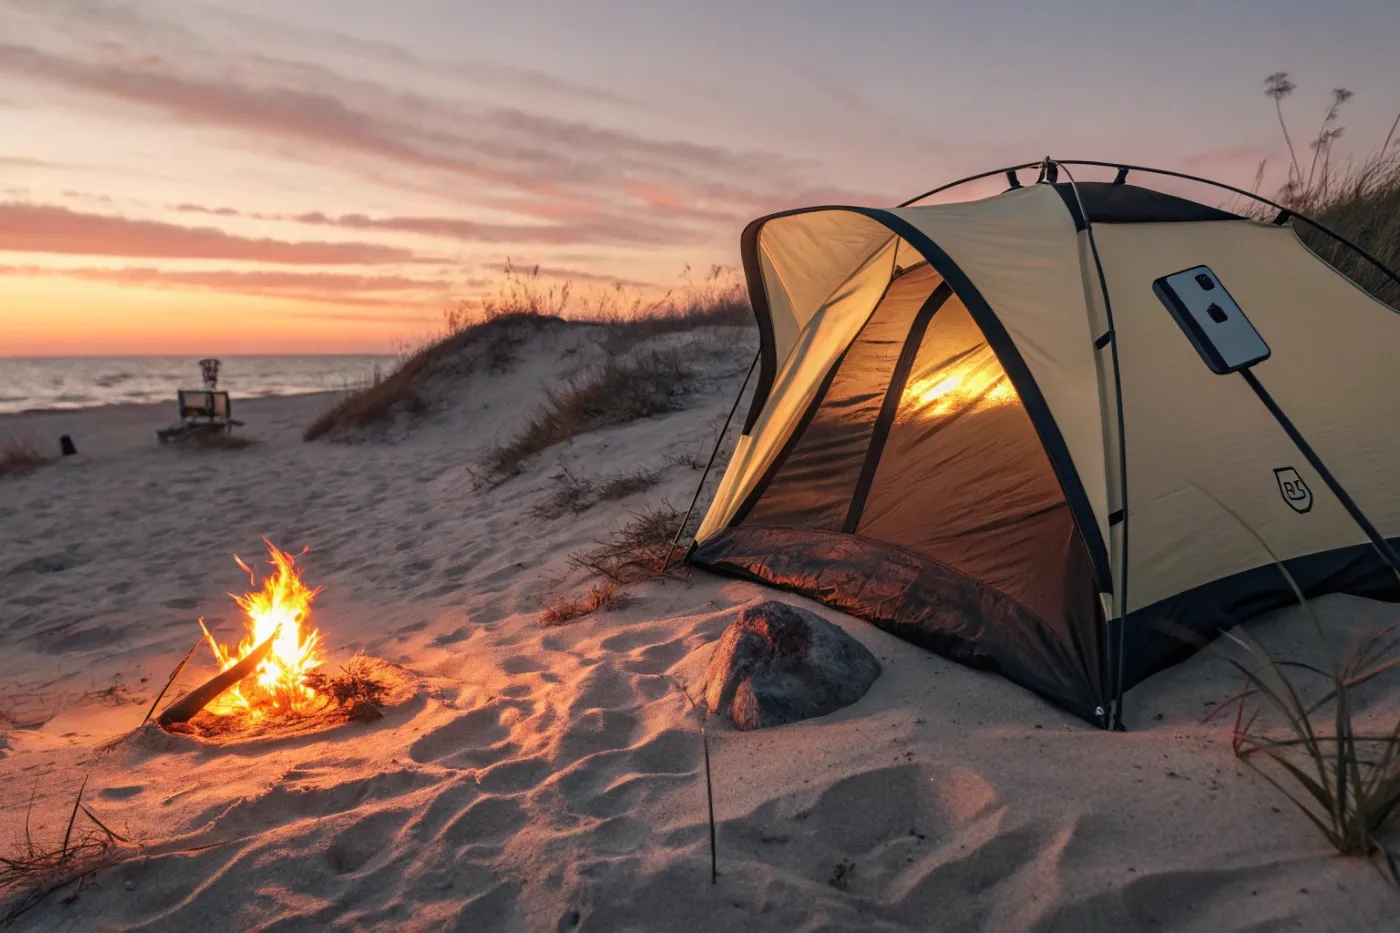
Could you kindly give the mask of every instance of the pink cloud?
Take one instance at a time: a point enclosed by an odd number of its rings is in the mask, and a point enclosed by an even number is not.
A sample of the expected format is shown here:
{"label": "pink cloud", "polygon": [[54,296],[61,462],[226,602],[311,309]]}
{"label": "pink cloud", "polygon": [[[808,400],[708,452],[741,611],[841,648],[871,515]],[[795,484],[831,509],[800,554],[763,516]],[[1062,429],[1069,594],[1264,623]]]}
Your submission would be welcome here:
{"label": "pink cloud", "polygon": [[168,223],[78,212],[57,206],[23,203],[0,203],[0,251],[134,257],[242,260],[288,264],[385,264],[415,262],[418,258],[409,250],[367,243],[292,242],[263,238],[247,238],[206,227],[185,227]]}

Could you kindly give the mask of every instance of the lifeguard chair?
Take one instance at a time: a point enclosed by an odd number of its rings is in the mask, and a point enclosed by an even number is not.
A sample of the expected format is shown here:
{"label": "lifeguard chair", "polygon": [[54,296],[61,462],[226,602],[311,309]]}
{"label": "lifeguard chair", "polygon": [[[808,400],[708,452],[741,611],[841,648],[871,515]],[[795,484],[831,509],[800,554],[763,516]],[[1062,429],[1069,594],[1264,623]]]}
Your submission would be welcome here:
{"label": "lifeguard chair", "polygon": [[177,389],[177,402],[178,420],[169,427],[157,430],[158,439],[162,443],[180,441],[190,437],[231,432],[234,427],[244,424],[232,417],[231,399],[228,392],[216,390],[220,361],[216,359],[204,359],[199,362],[204,384],[202,389]]}

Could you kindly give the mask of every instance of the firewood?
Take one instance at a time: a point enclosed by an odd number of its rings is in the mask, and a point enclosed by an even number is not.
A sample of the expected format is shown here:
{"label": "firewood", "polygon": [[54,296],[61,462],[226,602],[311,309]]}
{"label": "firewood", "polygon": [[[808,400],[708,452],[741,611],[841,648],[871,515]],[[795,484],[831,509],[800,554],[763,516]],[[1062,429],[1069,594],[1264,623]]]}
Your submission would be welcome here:
{"label": "firewood", "polygon": [[280,631],[280,627],[272,635],[236,664],[190,692],[167,708],[157,720],[162,727],[185,722],[192,718],[217,697],[236,684],[253,673],[270,652],[272,646]]}

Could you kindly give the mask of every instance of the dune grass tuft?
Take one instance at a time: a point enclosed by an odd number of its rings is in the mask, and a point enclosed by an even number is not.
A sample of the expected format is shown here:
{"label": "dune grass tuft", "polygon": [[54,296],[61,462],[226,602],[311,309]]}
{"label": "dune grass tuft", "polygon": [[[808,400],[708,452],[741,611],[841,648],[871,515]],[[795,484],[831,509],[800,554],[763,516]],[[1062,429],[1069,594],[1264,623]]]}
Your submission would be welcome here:
{"label": "dune grass tuft", "polygon": [[24,475],[52,462],[55,458],[43,455],[30,441],[19,438],[10,438],[0,450],[0,477]]}
{"label": "dune grass tuft", "polygon": [[[1224,631],[1228,643],[1241,649],[1242,658],[1227,654],[1226,659],[1245,679],[1248,687],[1238,695],[1232,743],[1235,755],[1278,790],[1301,812],[1340,854],[1381,858],[1393,883],[1400,885],[1400,853],[1387,847],[1383,837],[1400,811],[1400,718],[1389,728],[1376,731],[1358,721],[1357,688],[1400,667],[1400,622],[1381,629],[1340,657],[1332,647],[1322,622],[1289,571],[1265,540],[1228,506],[1206,493],[1258,543],[1277,566],[1311,623],[1326,660],[1325,667],[1294,661],[1278,661],[1244,630]],[[1326,692],[1309,703],[1301,677],[1315,678]],[[1257,698],[1258,706],[1250,711],[1250,698]]]}
{"label": "dune grass tuft", "polygon": [[[1344,88],[1335,88],[1316,133],[1306,146],[1310,153],[1300,159],[1281,104],[1297,88],[1286,72],[1278,72],[1265,78],[1265,95],[1273,99],[1288,152],[1287,179],[1275,199],[1285,207],[1313,217],[1364,248],[1392,270],[1400,269],[1400,135],[1400,114],[1395,119],[1379,150],[1367,156],[1346,163],[1334,162],[1335,141],[1343,136],[1342,112],[1354,93]],[[1295,222],[1295,229],[1309,248],[1372,295],[1394,307],[1400,307],[1400,284],[1350,249],[1303,223]],[[1273,219],[1273,210],[1254,202],[1239,209],[1244,213],[1259,219]],[[1266,162],[1259,163],[1256,181],[1262,180]]]}
{"label": "dune grass tuft", "polygon": [[695,377],[686,355],[674,348],[649,348],[619,359],[612,358],[574,378],[561,389],[548,391],[546,404],[532,416],[514,438],[490,451],[483,463],[488,480],[499,483],[519,474],[532,458],[553,445],[572,439],[575,435],[678,410]]}
{"label": "dune grass tuft", "polygon": [[659,481],[661,473],[655,470],[635,470],[598,478],[581,477],[564,468],[554,479],[557,484],[544,499],[530,509],[532,517],[546,520],[555,519],[567,514],[582,514],[601,502],[622,499],[651,488]]}
{"label": "dune grass tuft", "polygon": [[614,530],[608,539],[592,550],[571,555],[570,565],[614,583],[626,585],[657,579],[665,575],[683,572],[678,561],[667,562],[681,514],[667,503],[632,514],[632,519],[621,527]]}
{"label": "dune grass tuft", "polygon": [[554,627],[564,625],[583,617],[597,612],[625,608],[630,602],[630,598],[617,583],[607,581],[594,584],[586,594],[578,598],[561,597],[545,607],[539,619],[541,626]]}

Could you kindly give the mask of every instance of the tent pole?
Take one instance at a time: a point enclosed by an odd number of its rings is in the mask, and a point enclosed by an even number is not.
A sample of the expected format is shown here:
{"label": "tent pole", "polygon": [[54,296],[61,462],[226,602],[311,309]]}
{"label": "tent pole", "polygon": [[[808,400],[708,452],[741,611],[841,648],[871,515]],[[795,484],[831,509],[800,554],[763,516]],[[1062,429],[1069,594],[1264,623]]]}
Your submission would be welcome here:
{"label": "tent pole", "polygon": [[1107,341],[1110,350],[1113,372],[1118,441],[1119,498],[1117,512],[1122,518],[1119,581],[1113,588],[1115,607],[1117,611],[1117,637],[1115,642],[1111,629],[1105,645],[1110,655],[1110,688],[1112,697],[1108,714],[1111,729],[1122,731],[1124,642],[1125,644],[1128,582],[1128,496],[1125,421],[1118,350],[1110,297],[1105,275],[1090,219],[1074,179],[1067,166],[1047,156],[1044,163],[1049,169],[1063,169],[1085,224],[1085,231],[1095,266],[1104,305]]}
{"label": "tent pole", "polygon": [[755,357],[736,396],[732,407],[717,438],[708,461],[704,469],[689,506],[672,542],[661,571],[664,575],[668,570],[676,549],[698,501],[709,473],[716,459],[720,448],[754,371],[758,365],[761,354],[761,350]]}
{"label": "tent pole", "polygon": [[[1400,273],[1389,267],[1377,257],[1346,237],[1316,219],[1250,191],[1221,182],[1187,173],[1132,164],[1094,160],[1054,160],[1054,164],[1063,167],[1070,165],[1109,168],[1115,168],[1123,177],[1128,170],[1192,181],[1225,190],[1277,209],[1284,215],[1294,217],[1356,253],[1384,274],[1392,281],[1400,286]],[[997,169],[966,177],[930,190],[900,203],[898,207],[907,207],[942,191],[990,176],[1020,169],[1041,166],[1043,162],[1029,162]]]}

